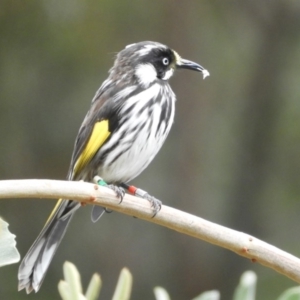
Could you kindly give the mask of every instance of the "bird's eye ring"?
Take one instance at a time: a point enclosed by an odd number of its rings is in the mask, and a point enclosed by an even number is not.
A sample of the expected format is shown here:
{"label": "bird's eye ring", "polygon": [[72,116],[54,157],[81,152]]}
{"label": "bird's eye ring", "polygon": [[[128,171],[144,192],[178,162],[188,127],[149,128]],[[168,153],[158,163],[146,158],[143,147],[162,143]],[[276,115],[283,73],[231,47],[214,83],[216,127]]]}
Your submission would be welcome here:
{"label": "bird's eye ring", "polygon": [[162,62],[166,67],[169,63],[169,59],[166,57],[165,56],[162,60]]}

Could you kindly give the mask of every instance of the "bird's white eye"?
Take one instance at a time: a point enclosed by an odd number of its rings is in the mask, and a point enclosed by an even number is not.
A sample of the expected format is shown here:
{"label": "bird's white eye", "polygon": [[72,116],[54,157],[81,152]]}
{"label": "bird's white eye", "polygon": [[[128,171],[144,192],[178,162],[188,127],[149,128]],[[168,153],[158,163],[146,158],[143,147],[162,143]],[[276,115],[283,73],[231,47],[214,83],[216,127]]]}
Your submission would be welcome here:
{"label": "bird's white eye", "polygon": [[166,57],[165,56],[162,60],[162,62],[166,67],[169,63],[169,59]]}

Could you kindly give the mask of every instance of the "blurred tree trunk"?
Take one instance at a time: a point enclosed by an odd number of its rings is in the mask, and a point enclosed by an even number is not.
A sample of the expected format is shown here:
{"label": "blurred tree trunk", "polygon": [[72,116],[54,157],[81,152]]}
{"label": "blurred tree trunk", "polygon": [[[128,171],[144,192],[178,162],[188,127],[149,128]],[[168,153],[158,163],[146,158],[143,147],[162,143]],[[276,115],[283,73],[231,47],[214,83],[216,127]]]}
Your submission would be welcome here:
{"label": "blurred tree trunk", "polygon": [[[241,117],[240,125],[239,152],[236,158],[238,167],[235,176],[235,184],[230,203],[234,208],[231,225],[238,230],[246,230],[251,234],[261,236],[264,230],[260,225],[259,218],[267,217],[268,211],[261,214],[258,210],[266,179],[270,170],[270,159],[275,140],[274,133],[284,100],[284,96],[280,91],[280,86],[282,82],[282,74],[281,70],[285,70],[286,59],[292,51],[293,30],[299,26],[299,16],[296,16],[291,6],[282,1],[270,11],[267,19],[263,17],[259,18],[259,11],[254,12],[260,34],[260,45],[258,45],[257,53],[260,53],[252,70],[249,70],[249,78],[248,91],[244,91],[246,99]],[[260,10],[259,5],[256,10]]]}
{"label": "blurred tree trunk", "polygon": [[[261,201],[269,201],[263,197],[265,184],[273,169],[272,162],[272,155],[275,144],[277,124],[285,101],[281,86],[283,79],[282,70],[286,69],[285,65],[288,57],[296,45],[297,39],[293,40],[294,29],[299,27],[300,18],[290,5],[284,1],[279,1],[267,15],[260,14],[260,1],[252,12],[253,24],[257,25],[260,36],[260,42],[256,50],[259,55],[255,56],[257,60],[249,72],[249,79],[248,88],[245,92],[245,98],[243,110],[240,118],[239,131],[240,135],[238,139],[239,147],[236,158],[238,167],[235,171],[235,178],[232,193],[228,198],[232,210],[231,218],[227,225],[237,230],[244,231],[267,241],[267,231],[263,227],[263,220],[267,218],[270,211],[261,211]],[[227,259],[223,259],[221,269],[228,270],[233,278],[237,278],[242,269],[250,268],[247,262],[236,263],[237,258],[229,255]],[[245,8],[245,17],[249,17],[249,7]],[[247,4],[251,6],[248,0]]]}
{"label": "blurred tree trunk", "polygon": [[[246,1],[235,6],[235,10],[249,19],[249,23],[256,27],[259,43],[252,48],[259,54],[252,57],[258,58],[249,70],[246,80],[246,88],[243,92],[242,110],[238,127],[239,136],[237,136],[238,146],[235,159],[236,168],[227,176],[233,176],[231,192],[224,194],[228,201],[227,205],[231,207],[231,215],[227,217],[227,226],[264,238],[265,234],[261,220],[267,217],[268,211],[260,212],[260,201],[267,200],[262,198],[265,184],[271,170],[270,161],[275,140],[274,133],[284,100],[280,86],[282,79],[282,74],[281,70],[285,70],[286,58],[296,45],[297,39],[293,45],[292,39],[294,28],[298,28],[300,19],[293,7],[284,1],[280,1],[269,10],[267,6],[262,9],[261,2]],[[195,164],[201,164],[202,153],[203,149],[196,145],[192,145],[191,139],[197,139],[203,142],[202,129],[195,133],[185,132],[189,128],[197,128],[199,124],[199,118],[206,118],[202,105],[209,105],[199,96],[203,102],[190,98],[197,93],[198,87],[194,82],[187,81],[184,86],[173,84],[179,86],[176,119],[173,129],[181,140],[178,146],[178,140],[168,141],[176,148],[185,148],[185,153],[191,153],[177,161],[178,174],[179,178],[175,181],[181,183],[172,189],[174,199],[193,199],[199,203],[199,197],[195,197],[188,181],[192,178],[199,178],[199,168],[195,168]],[[195,16],[195,7],[186,4],[166,7],[165,21],[166,31],[171,33],[168,43],[181,53],[180,48],[191,53],[184,53],[188,57],[200,52],[203,43],[194,43],[200,36],[205,37],[205,28],[198,27],[196,32],[189,32],[190,28],[197,28],[191,25],[195,19],[191,17],[186,17],[182,20],[182,16]],[[241,260],[228,252],[221,261],[210,258],[204,275],[200,280],[203,285],[210,286],[209,277],[216,278],[219,274],[220,282],[213,281],[213,286],[220,288],[222,292],[222,297],[229,298],[232,293],[232,287],[243,270],[250,267],[246,260]],[[179,260],[176,266],[176,270],[181,269],[182,273],[194,276],[199,276],[194,267],[194,263],[181,265]],[[199,287],[193,282],[184,281],[187,293],[196,292]],[[229,286],[227,281],[225,287],[223,275],[229,271],[233,283]],[[207,6],[199,6],[199,19],[205,18]],[[196,188],[201,196],[201,178]],[[178,257],[183,254],[180,245],[174,252],[178,251]],[[184,204],[191,212],[194,204]],[[210,9],[219,9],[212,3]],[[192,148],[198,147],[195,153],[188,146]],[[223,149],[217,149],[220,156]],[[182,190],[182,186],[190,188]],[[174,205],[180,208],[180,203]],[[200,256],[205,255],[205,249]],[[215,270],[225,270],[220,273]],[[177,24],[175,31],[173,25]],[[191,171],[196,174],[187,173]]]}

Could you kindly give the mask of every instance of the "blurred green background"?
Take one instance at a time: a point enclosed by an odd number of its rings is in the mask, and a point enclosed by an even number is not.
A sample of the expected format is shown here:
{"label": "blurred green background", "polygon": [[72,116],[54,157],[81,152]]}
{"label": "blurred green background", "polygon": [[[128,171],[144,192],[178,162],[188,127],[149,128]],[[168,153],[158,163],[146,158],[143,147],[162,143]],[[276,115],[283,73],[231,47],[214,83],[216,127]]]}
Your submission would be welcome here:
{"label": "blurred green background", "polygon": [[[118,1],[72,0],[1,0],[0,5],[0,128],[1,146],[0,169],[1,179],[18,179],[33,178],[64,179],[67,173],[76,134],[96,91],[106,76],[116,53],[128,44],[145,40],[153,40],[169,45],[186,58],[198,62],[210,71],[211,76],[204,81],[199,73],[183,71],[178,73],[170,82],[178,98],[175,123],[165,145],[149,168],[133,182],[169,205],[231,228],[251,234],[300,257],[300,154],[300,1],[290,0],[266,1],[253,0],[237,1],[124,0]],[[285,289],[297,284],[283,276],[228,251],[167,229],[117,213],[105,215],[99,223],[92,224],[90,220],[90,207],[86,206],[77,213],[50,267],[40,292],[26,297],[25,291],[17,292],[17,265],[0,268],[0,299],[59,299],[57,285],[62,276],[62,264],[66,259],[76,264],[86,285],[94,271],[100,273],[104,283],[101,299],[110,299],[121,268],[127,266],[134,276],[133,299],[154,299],[152,289],[156,285],[165,286],[174,300],[189,299],[206,290],[219,288],[223,299],[230,299],[242,272],[250,268],[258,274],[258,299],[273,299]],[[23,257],[41,229],[55,202],[48,200],[1,200],[0,214],[10,225],[10,230],[17,235],[17,245]]]}

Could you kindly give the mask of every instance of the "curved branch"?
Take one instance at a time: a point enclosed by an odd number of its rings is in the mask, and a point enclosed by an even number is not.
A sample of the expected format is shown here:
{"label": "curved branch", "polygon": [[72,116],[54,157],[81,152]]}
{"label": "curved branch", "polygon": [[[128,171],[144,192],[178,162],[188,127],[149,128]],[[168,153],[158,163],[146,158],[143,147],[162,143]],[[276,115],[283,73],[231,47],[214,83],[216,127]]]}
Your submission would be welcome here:
{"label": "curved branch", "polygon": [[51,199],[64,198],[95,205],[100,205],[119,212],[155,223],[194,237],[208,242],[230,250],[253,261],[273,269],[299,283],[300,283],[300,259],[290,254],[245,233],[239,232],[214,223],[210,222],[198,217],[164,205],[158,214],[152,219],[153,212],[148,201],[144,199],[139,198],[126,194],[121,205],[115,194],[111,189],[85,182],[62,181],[52,180],[5,180],[0,182],[0,198],[47,198]]}

